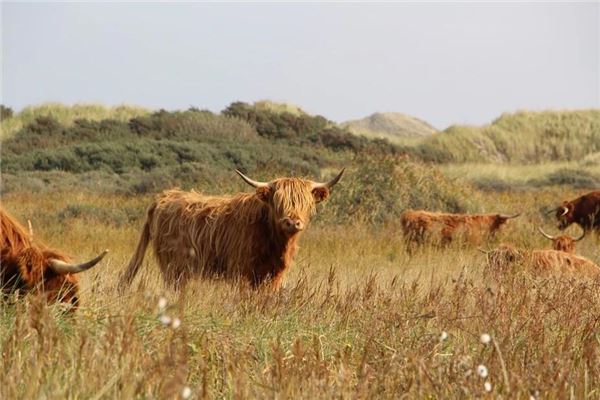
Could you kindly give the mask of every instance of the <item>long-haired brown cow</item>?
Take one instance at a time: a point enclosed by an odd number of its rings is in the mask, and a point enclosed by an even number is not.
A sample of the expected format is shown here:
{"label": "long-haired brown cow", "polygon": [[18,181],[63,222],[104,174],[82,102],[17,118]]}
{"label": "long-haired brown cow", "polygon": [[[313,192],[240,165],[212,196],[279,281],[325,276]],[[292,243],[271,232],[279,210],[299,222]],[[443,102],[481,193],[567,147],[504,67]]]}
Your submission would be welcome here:
{"label": "long-haired brown cow", "polygon": [[550,213],[555,212],[555,216],[558,222],[558,229],[563,230],[574,223],[578,224],[584,231],[588,232],[595,229],[597,233],[600,233],[600,191],[593,191],[570,201],[565,201],[558,207],[547,212]]}
{"label": "long-haired brown cow", "polygon": [[488,251],[482,251],[487,254],[487,265],[484,273],[488,276],[497,277],[501,277],[515,267],[524,267],[533,272],[542,274],[547,273],[554,275],[583,276],[597,279],[600,275],[600,267],[589,259],[562,251],[554,250],[528,250],[516,248],[509,245],[503,244],[495,249]]}
{"label": "long-haired brown cow", "polygon": [[538,230],[543,236],[552,241],[552,246],[554,250],[563,251],[569,253],[575,253],[576,242],[580,241],[586,236],[585,230],[580,237],[576,238],[566,235],[562,235],[554,236],[550,235],[543,231],[542,227],[538,227]]}
{"label": "long-haired brown cow", "polygon": [[477,243],[487,237],[495,235],[502,225],[510,219],[518,217],[520,214],[511,215],[497,214],[459,214],[432,212],[421,210],[407,210],[401,214],[401,223],[405,240],[410,249],[427,241],[444,245],[448,244],[455,240],[459,239],[464,242]]}
{"label": "long-haired brown cow", "polygon": [[0,208],[0,284],[3,295],[7,295],[16,290],[23,293],[36,292],[44,293],[49,303],[58,301],[76,306],[78,302],[78,282],[74,274],[84,271],[94,266],[106,255],[106,251],[90,261],[79,264],[72,264],[68,257],[60,251],[48,248],[43,244],[33,240],[31,236],[19,222]]}
{"label": "long-haired brown cow", "polygon": [[168,190],[159,195],[154,203],[150,206],[140,239],[134,254],[118,286],[122,290],[130,284],[142,264],[147,245],[151,242],[165,282],[175,286],[185,283],[191,276],[222,276],[230,279],[243,278],[255,287],[270,279],[273,288],[279,288],[284,272],[290,264],[296,252],[298,239],[307,226],[315,210],[315,205],[328,197],[331,189],[340,179],[344,170],[326,184],[297,178],[282,178],[267,182],[254,181],[236,170],[244,181],[256,189],[254,193],[241,193],[231,196],[216,197],[203,195],[194,191]]}

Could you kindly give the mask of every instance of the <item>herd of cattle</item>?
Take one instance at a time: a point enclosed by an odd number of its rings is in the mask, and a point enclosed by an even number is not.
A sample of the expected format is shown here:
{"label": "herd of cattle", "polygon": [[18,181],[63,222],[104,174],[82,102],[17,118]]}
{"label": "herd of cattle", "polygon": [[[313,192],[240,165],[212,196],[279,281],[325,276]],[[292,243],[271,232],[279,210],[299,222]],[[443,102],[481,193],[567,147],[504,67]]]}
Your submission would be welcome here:
{"label": "herd of cattle", "polygon": [[[206,196],[194,191],[168,190],[159,195],[149,208],[140,239],[133,256],[119,282],[118,289],[122,292],[130,285],[140,268],[148,245],[152,245],[164,281],[176,288],[191,278],[201,276],[221,276],[232,280],[241,279],[256,287],[266,283],[277,289],[296,252],[298,239],[309,223],[318,203],[328,198],[332,188],[342,177],[343,169],[334,179],[324,183],[296,178],[282,178],[267,182],[256,181],[236,171],[246,183],[255,188],[255,193],[240,193],[229,196]],[[70,304],[74,310],[79,302],[76,274],[92,267],[100,262],[107,252],[103,252],[92,260],[79,264],[72,263],[66,255],[35,240],[31,232],[0,208],[0,283],[3,294],[36,292],[44,294],[49,302],[59,301]],[[524,250],[506,244],[488,252],[488,268],[499,270],[509,263],[519,262],[543,270],[556,270],[570,273],[599,276],[600,268],[590,260],[575,255],[575,242],[582,240],[591,230],[600,233],[600,191],[594,191],[571,201],[566,201],[551,211],[555,213],[559,229],[563,230],[575,222],[584,232],[579,238],[549,235],[539,228],[541,234],[553,241],[553,250]],[[400,220],[408,251],[412,252],[425,242],[438,244],[442,246],[455,242],[475,244],[495,235],[504,224],[521,214],[505,215],[501,214],[475,215],[453,214],[408,210],[403,213]]]}

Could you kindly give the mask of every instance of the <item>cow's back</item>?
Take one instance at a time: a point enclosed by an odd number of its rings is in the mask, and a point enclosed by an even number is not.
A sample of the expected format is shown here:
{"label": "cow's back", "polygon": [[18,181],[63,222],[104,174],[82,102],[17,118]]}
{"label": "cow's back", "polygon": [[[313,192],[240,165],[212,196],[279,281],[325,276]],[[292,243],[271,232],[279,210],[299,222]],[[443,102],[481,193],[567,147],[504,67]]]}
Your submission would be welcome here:
{"label": "cow's back", "polygon": [[175,189],[163,192],[155,201],[150,230],[154,251],[165,279],[172,282],[176,280],[198,274],[213,275],[229,275],[238,274],[251,260],[248,241],[253,235],[250,231],[255,228],[260,218],[260,210],[257,211],[257,200],[250,194],[244,193],[229,197],[219,196],[206,196],[196,192],[191,192]]}

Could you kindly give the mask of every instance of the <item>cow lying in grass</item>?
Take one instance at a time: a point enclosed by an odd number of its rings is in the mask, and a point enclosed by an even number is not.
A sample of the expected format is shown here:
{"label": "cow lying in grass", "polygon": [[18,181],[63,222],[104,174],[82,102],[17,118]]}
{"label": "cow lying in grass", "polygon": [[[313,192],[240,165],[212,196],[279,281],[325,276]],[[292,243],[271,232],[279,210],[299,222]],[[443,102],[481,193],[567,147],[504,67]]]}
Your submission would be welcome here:
{"label": "cow lying in grass", "polygon": [[575,276],[581,276],[595,278],[600,276],[600,267],[587,258],[556,250],[528,250],[516,248],[509,245],[503,244],[495,249],[483,252],[487,254],[487,259],[486,274],[502,274],[511,270],[515,267],[523,267],[536,274],[545,274]]}

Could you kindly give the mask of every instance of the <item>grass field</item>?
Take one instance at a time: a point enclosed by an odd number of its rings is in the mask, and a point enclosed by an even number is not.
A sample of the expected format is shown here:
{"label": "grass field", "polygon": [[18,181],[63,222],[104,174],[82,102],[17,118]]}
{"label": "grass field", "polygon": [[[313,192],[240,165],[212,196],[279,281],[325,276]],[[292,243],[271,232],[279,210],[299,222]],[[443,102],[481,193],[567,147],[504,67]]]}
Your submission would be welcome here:
{"label": "grass field", "polygon": [[[3,197],[2,205],[22,221],[32,220],[35,237],[71,253],[77,259],[86,259],[107,247],[111,252],[99,267],[82,274],[82,308],[73,316],[63,316],[57,307],[46,307],[33,297],[16,305],[0,305],[2,366],[0,373],[0,398],[47,399],[186,398],[235,398],[598,398],[600,394],[600,357],[599,348],[600,282],[577,279],[538,277],[519,272],[494,282],[484,279],[485,256],[473,248],[453,247],[443,250],[428,246],[411,258],[405,252],[397,223],[366,225],[325,223],[317,217],[300,243],[300,252],[279,293],[251,290],[241,285],[220,281],[196,281],[179,293],[164,288],[158,276],[158,269],[149,251],[143,271],[129,292],[120,297],[115,290],[117,279],[132,253],[151,195],[123,196],[75,192],[49,193],[40,198],[17,190]],[[577,193],[574,189],[558,188],[511,192],[477,193],[485,209],[521,209],[526,213],[507,228],[497,240],[531,248],[549,247],[549,243],[534,231],[539,223],[552,232],[551,220],[540,212],[545,205]],[[596,238],[588,237],[578,247],[579,253],[600,263],[600,249]],[[166,309],[160,311],[159,298],[167,299]],[[481,334],[491,335],[489,343],[482,343]]]}

